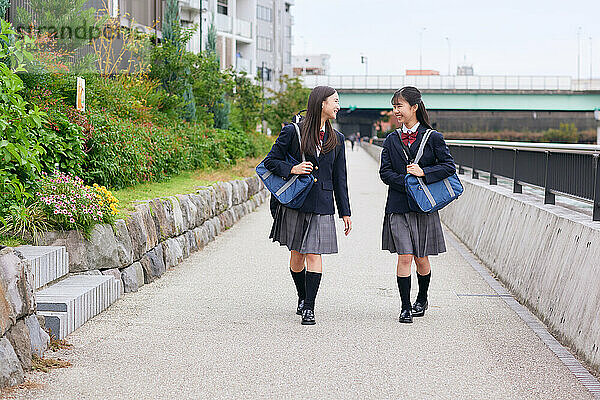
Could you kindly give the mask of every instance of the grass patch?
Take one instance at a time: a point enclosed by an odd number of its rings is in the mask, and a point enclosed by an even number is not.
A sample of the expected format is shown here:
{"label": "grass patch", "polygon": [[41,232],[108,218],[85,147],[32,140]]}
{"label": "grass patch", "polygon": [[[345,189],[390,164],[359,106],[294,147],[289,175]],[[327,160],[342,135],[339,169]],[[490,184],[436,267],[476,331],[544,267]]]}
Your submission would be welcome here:
{"label": "grass patch", "polygon": [[45,358],[41,358],[36,355],[33,355],[32,362],[32,366],[33,370],[47,373],[48,372],[53,369],[64,368],[70,367],[71,363],[67,361],[59,359]]}
{"label": "grass patch", "polygon": [[261,160],[257,158],[247,158],[238,161],[235,166],[225,166],[221,168],[192,171],[186,171],[163,182],[147,183],[136,185],[132,187],[111,192],[119,201],[119,218],[125,218],[134,211],[136,202],[162,197],[172,196],[178,194],[187,194],[195,192],[199,187],[211,185],[217,182],[227,181],[249,177],[255,175],[255,167],[259,164]]}
{"label": "grass patch", "polygon": [[27,244],[27,243],[24,239],[16,237],[3,235],[0,235],[0,246],[13,247],[18,247],[18,246]]}
{"label": "grass patch", "polygon": [[57,351],[61,349],[65,349],[70,348],[73,346],[64,339],[55,339],[51,334],[50,336],[49,349],[52,351]]}

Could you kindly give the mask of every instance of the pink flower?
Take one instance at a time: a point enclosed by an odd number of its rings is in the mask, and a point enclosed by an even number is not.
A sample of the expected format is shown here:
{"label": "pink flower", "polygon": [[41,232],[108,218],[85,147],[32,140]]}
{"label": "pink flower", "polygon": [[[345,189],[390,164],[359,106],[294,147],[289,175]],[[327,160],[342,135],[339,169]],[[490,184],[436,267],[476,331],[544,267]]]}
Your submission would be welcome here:
{"label": "pink flower", "polygon": [[75,220],[72,218],[70,218],[69,221],[71,223],[75,223]]}

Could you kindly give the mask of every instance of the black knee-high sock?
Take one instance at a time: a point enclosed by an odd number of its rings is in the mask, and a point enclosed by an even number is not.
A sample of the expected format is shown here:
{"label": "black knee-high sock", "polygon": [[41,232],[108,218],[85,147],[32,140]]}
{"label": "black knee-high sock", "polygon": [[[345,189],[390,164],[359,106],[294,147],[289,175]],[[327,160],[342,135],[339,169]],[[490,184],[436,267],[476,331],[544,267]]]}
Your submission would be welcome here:
{"label": "black knee-high sock", "polygon": [[397,276],[397,280],[402,306],[402,310],[408,309],[412,308],[410,301],[411,280],[411,276],[405,277],[401,277]]}
{"label": "black knee-high sock", "polygon": [[428,289],[430,281],[431,275],[431,271],[426,275],[420,275],[417,273],[418,282],[419,288],[417,299],[417,301],[423,302],[427,301],[428,297]]}
{"label": "black knee-high sock", "polygon": [[321,279],[322,274],[308,271],[306,273],[306,298],[304,306],[305,309],[309,309],[314,311],[315,300],[319,287]]}
{"label": "black knee-high sock", "polygon": [[303,270],[299,272],[294,272],[291,268],[290,271],[296,287],[299,299],[302,300],[306,299],[306,278],[305,280],[306,269],[303,269]]}

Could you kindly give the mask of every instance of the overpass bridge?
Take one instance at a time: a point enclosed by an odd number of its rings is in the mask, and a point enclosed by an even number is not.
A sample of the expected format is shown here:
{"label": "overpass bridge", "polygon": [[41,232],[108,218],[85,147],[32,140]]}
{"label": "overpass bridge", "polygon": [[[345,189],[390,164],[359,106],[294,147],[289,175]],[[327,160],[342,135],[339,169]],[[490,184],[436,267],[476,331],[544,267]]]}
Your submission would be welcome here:
{"label": "overpass bridge", "polygon": [[372,124],[380,118],[382,111],[389,111],[391,96],[395,90],[408,85],[418,87],[423,94],[423,100],[431,114],[432,121],[438,123],[438,129],[444,131],[499,130],[520,128],[525,131],[539,131],[558,127],[561,122],[573,122],[579,130],[595,130],[594,110],[600,108],[600,80],[575,80],[567,76],[302,76],[304,86],[311,88],[320,85],[332,86],[339,91],[342,110],[339,121],[342,131],[361,131],[361,135],[372,136]]}

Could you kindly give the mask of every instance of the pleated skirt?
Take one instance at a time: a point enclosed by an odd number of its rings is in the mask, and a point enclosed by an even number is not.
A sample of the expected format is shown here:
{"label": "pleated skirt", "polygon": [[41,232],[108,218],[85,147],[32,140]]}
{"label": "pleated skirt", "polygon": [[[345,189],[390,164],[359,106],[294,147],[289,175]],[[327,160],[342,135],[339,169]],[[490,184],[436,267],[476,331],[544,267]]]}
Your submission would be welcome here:
{"label": "pleated skirt", "polygon": [[438,212],[437,211],[429,214],[411,212],[400,214],[386,214],[384,218],[382,237],[382,249],[399,254],[411,254],[417,257],[422,257],[444,253],[446,249],[444,237]]}
{"label": "pleated skirt", "polygon": [[293,250],[303,254],[334,254],[338,252],[337,239],[334,216],[332,215],[323,215],[311,213],[304,213],[297,210],[288,208],[282,205],[278,205],[275,214],[275,216],[270,235],[273,242],[277,242],[282,246],[286,246],[290,251]]}

